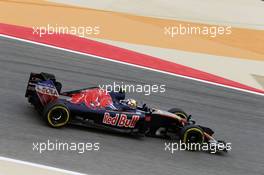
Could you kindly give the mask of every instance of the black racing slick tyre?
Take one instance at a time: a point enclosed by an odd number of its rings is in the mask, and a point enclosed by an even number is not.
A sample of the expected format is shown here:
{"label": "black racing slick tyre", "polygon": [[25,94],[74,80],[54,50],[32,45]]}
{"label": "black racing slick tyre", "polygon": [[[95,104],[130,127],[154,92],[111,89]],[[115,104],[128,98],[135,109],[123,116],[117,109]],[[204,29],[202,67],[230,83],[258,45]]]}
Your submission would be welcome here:
{"label": "black racing slick tyre", "polygon": [[183,127],[180,133],[180,138],[182,142],[183,143],[189,147],[187,147],[188,149],[186,150],[193,150],[193,151],[197,150],[197,148],[193,146],[197,146],[204,143],[204,134],[203,129],[196,125],[188,125]]}
{"label": "black racing slick tyre", "polygon": [[64,126],[67,125],[70,120],[70,112],[67,106],[61,103],[53,103],[55,104],[50,104],[45,107],[43,111],[43,116],[46,121],[48,125],[54,128],[59,128]]}
{"label": "black racing slick tyre", "polygon": [[178,116],[187,120],[188,120],[188,116],[186,112],[185,112],[181,109],[177,108],[173,108],[169,110],[168,111],[168,112],[178,115]]}

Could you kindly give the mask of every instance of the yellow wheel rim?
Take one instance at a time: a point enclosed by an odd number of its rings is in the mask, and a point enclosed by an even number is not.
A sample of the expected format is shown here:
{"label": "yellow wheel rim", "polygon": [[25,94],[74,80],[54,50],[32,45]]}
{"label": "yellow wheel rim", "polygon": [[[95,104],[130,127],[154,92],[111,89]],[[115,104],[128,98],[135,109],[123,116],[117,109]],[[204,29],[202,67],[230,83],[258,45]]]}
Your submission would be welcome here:
{"label": "yellow wheel rim", "polygon": [[185,116],[183,117],[187,120],[188,117],[184,114],[180,112],[177,112],[174,114],[182,118],[181,116]]}
{"label": "yellow wheel rim", "polygon": [[[70,117],[68,109],[63,106],[56,106],[51,109],[49,111],[47,115],[47,119],[50,125],[54,127],[59,127],[63,126],[67,124],[69,120],[69,115]],[[66,120],[64,122],[55,124],[53,123],[51,118],[51,116],[52,118],[51,113],[55,110],[57,109],[61,109],[65,111],[67,116]]]}
{"label": "yellow wheel rim", "polygon": [[[196,131],[200,133],[202,136],[204,135],[202,131],[200,129],[196,128],[191,128],[187,130],[184,134],[183,142],[186,143],[187,143],[187,137],[188,133],[192,131]],[[203,143],[204,139],[204,138],[203,136],[202,143]]]}

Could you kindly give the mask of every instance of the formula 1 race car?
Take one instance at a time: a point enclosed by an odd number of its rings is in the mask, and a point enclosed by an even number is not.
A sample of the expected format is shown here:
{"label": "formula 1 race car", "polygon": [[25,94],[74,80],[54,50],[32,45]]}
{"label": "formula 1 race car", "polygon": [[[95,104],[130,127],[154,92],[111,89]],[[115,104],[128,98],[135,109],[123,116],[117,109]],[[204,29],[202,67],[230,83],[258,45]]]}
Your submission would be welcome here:
{"label": "formula 1 race car", "polygon": [[71,91],[61,92],[62,84],[58,82],[53,74],[43,73],[31,73],[28,83],[25,96],[28,98],[29,103],[31,103],[42,116],[48,125],[55,128],[59,128],[65,126],[70,123],[111,129],[143,136],[165,137],[176,136],[185,144],[195,143],[202,144],[206,143],[217,148],[217,150],[223,151],[227,150],[225,142],[215,140],[212,136],[214,133],[212,129],[198,125],[182,110],[177,108],[173,108],[168,111],[159,110],[161,109],[149,108],[145,103],[141,106],[135,105],[128,105],[134,101],[125,98],[125,92],[121,89],[118,91],[109,91],[96,87],[87,88]]}

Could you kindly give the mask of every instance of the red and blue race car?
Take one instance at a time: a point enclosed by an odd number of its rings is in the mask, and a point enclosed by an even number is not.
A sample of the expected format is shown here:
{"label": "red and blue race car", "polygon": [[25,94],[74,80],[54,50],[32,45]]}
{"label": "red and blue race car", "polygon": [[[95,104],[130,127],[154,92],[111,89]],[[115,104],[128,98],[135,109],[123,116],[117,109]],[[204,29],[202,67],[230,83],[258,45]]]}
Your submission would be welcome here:
{"label": "red and blue race car", "polygon": [[[78,124],[121,131],[143,136],[166,137],[177,137],[184,143],[205,143],[217,145],[226,143],[213,138],[214,133],[212,129],[200,125],[196,125],[194,121],[182,110],[177,108],[173,108],[168,111],[166,111],[154,108],[150,108],[145,104],[138,106],[133,99],[125,99],[125,93],[121,90],[117,92],[113,91],[109,92],[106,90],[96,87],[87,88],[71,91],[61,92],[62,84],[58,82],[53,74],[43,73],[31,73],[29,79],[25,96],[28,98],[29,103],[31,103],[45,120],[48,125],[55,128],[59,128],[70,124]],[[222,151],[226,151],[224,145]]]}

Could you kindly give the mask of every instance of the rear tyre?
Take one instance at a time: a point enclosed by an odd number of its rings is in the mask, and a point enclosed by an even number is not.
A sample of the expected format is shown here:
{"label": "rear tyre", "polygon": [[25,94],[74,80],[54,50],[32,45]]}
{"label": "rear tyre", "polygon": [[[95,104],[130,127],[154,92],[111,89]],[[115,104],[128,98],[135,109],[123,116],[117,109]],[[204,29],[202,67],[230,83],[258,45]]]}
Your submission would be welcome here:
{"label": "rear tyre", "polygon": [[43,116],[49,126],[56,128],[59,128],[64,126],[67,125],[70,120],[70,112],[66,105],[59,103],[55,103],[46,106],[43,112]]}
{"label": "rear tyre", "polygon": [[178,116],[187,120],[188,120],[188,116],[186,112],[185,112],[181,109],[177,108],[173,108],[169,110],[168,111],[168,112],[178,115]]}

